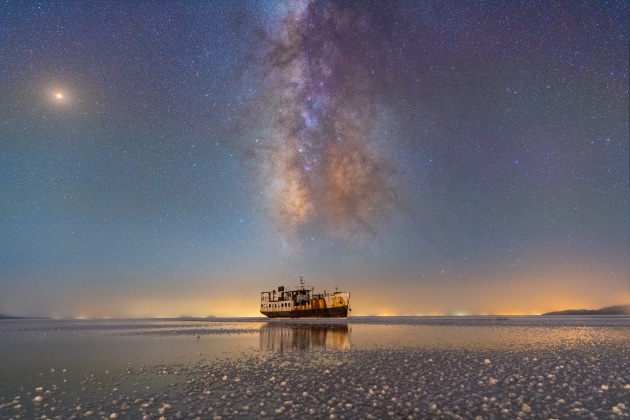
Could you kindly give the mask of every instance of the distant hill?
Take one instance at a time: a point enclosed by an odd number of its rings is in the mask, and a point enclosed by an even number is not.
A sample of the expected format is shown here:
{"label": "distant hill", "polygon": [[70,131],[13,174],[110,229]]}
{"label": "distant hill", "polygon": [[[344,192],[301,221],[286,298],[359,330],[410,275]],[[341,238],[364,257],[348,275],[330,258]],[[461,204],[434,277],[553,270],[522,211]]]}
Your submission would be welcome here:
{"label": "distant hill", "polygon": [[0,319],[28,319],[24,317],[22,317],[12,316],[0,314]]}
{"label": "distant hill", "polygon": [[543,314],[543,316],[552,315],[550,316],[565,315],[630,315],[630,305],[619,305],[615,306],[607,307],[595,310],[580,309],[576,309],[560,311],[556,311]]}

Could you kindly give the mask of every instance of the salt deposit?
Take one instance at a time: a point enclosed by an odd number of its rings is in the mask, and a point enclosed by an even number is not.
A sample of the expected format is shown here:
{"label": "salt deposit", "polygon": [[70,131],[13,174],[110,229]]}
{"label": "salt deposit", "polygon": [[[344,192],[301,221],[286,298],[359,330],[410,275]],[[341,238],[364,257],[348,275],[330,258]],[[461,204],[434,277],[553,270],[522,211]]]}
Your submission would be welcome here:
{"label": "salt deposit", "polygon": [[[405,334],[374,344],[333,345],[340,336],[329,334],[325,328],[311,333],[307,322],[302,334],[289,331],[290,339],[270,348],[261,339],[259,348],[245,347],[211,353],[211,347],[200,348],[197,340],[185,341],[186,335],[169,330],[163,337],[154,332],[149,335],[140,330],[137,336],[149,340],[141,352],[119,364],[71,366],[47,362],[38,372],[15,382],[0,395],[0,418],[145,418],[149,419],[224,418],[360,418],[570,418],[574,417],[627,418],[630,414],[628,408],[630,369],[630,322],[626,318],[588,331],[594,339],[588,341],[582,325],[575,341],[563,339],[575,327],[556,321],[557,325],[528,324],[519,318],[512,326],[506,322],[497,325],[483,319],[480,325],[494,334],[497,342],[457,343],[452,328],[478,328],[467,320],[459,321],[429,320],[431,327],[440,330],[441,343],[453,339],[447,344],[401,342],[424,325],[420,319],[417,327],[407,319],[391,326],[405,325]],[[360,344],[364,332],[373,327],[352,319],[352,338]],[[123,325],[117,333],[116,344],[125,352],[131,340]],[[221,344],[221,337],[196,324],[193,331],[205,330],[203,342],[218,338],[209,346]],[[240,334],[249,335],[257,342],[259,338],[249,323]],[[167,347],[171,339],[181,337],[173,347]],[[238,331],[236,324],[221,330]]]}

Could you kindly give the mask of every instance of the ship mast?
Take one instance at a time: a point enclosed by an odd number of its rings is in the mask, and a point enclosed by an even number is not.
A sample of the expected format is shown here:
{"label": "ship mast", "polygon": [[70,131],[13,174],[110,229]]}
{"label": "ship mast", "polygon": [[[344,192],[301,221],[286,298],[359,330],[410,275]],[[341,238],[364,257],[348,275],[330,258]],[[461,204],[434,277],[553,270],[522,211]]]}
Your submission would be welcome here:
{"label": "ship mast", "polygon": [[304,290],[304,283],[303,276],[301,276],[299,277],[300,281],[301,290]]}

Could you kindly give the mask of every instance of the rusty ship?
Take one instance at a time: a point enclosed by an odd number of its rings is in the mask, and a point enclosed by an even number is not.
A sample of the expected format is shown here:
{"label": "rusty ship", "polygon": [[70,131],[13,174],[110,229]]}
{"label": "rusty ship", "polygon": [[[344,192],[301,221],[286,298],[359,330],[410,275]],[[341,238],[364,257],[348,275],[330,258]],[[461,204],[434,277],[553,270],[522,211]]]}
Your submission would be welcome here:
{"label": "rusty ship", "polygon": [[305,286],[303,276],[300,276],[300,286],[291,289],[280,286],[275,290],[261,292],[260,312],[264,315],[270,318],[303,318],[307,317],[324,318],[328,318],[347,317],[351,309],[349,308],[350,292],[340,292],[336,289],[334,293],[326,293],[326,291],[315,295],[313,286]]}

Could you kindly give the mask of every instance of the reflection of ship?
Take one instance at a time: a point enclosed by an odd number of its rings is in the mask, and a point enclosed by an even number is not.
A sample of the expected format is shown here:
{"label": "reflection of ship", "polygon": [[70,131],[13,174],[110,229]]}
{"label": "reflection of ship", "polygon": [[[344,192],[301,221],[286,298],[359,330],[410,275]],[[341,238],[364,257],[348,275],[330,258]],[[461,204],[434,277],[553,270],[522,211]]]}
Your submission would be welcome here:
{"label": "reflection of ship", "polygon": [[313,294],[314,287],[305,288],[303,277],[300,277],[300,286],[292,290],[287,289],[283,286],[279,286],[277,291],[261,292],[261,301],[260,312],[265,315],[271,318],[289,318],[312,317],[348,317],[349,307],[350,292],[342,292],[336,291],[332,294],[327,293]]}
{"label": "reflection of ship", "polygon": [[261,350],[271,350],[279,352],[283,352],[300,351],[318,349],[350,349],[349,329],[347,324],[282,324],[268,323],[261,328],[260,333],[260,346]]}

